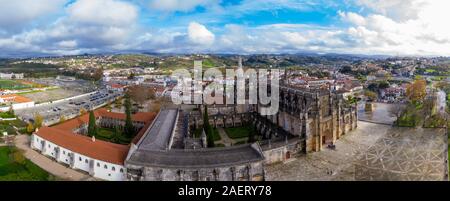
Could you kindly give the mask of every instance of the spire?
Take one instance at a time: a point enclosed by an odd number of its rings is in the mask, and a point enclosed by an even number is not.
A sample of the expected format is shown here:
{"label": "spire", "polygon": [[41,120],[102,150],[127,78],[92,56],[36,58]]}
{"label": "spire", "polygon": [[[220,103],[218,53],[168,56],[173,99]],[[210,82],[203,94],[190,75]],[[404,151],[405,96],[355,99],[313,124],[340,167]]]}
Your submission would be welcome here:
{"label": "spire", "polygon": [[243,68],[242,61],[242,57],[240,56],[239,55],[238,68],[241,69]]}

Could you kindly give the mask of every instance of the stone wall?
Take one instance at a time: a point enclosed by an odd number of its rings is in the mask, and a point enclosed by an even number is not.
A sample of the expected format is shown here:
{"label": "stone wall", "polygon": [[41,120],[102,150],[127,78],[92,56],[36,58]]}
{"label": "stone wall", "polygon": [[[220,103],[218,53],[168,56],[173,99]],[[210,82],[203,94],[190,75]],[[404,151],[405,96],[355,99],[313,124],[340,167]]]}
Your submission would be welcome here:
{"label": "stone wall", "polygon": [[263,162],[255,162],[252,163],[230,166],[211,168],[175,168],[153,167],[141,167],[133,165],[130,165],[127,170],[127,179],[133,181],[260,181],[264,180],[264,166]]}
{"label": "stone wall", "polygon": [[267,165],[281,162],[285,162],[285,161],[298,156],[298,155],[302,154],[304,140],[300,139],[293,139],[286,142],[267,143],[261,146],[264,154],[265,160],[265,164]]}

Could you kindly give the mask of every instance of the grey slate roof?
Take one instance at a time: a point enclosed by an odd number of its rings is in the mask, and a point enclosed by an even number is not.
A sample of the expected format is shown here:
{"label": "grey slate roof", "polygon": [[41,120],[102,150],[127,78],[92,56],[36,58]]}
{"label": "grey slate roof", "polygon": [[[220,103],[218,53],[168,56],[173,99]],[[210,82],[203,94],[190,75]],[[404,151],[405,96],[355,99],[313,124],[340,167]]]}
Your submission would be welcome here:
{"label": "grey slate roof", "polygon": [[176,150],[158,150],[138,149],[124,164],[132,165],[158,167],[177,168],[206,168],[223,167],[244,164],[254,162],[263,161],[264,159],[263,153],[259,149],[259,145],[255,144],[246,144],[248,145],[243,145],[221,148],[196,149],[196,150],[189,149],[183,150],[180,149]]}
{"label": "grey slate roof", "polygon": [[168,109],[166,110],[161,110],[158,116],[154,121],[149,131],[144,136],[142,142],[138,145],[140,149],[141,148],[152,150],[165,150],[169,143],[174,127],[176,123],[176,119],[178,112],[176,109]]}

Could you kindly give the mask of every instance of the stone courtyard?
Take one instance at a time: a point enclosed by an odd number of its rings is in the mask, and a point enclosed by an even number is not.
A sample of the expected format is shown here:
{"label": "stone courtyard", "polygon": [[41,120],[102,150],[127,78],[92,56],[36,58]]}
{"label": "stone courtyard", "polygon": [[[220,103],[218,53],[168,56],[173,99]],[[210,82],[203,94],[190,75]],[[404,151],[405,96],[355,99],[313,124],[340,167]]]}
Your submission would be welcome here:
{"label": "stone courtyard", "polygon": [[266,171],[266,176],[267,180],[322,180],[320,181],[332,180],[444,180],[446,171],[447,159],[447,137],[444,129],[424,129],[394,128],[388,125],[371,123],[358,121],[358,129],[349,133],[336,142],[336,149],[332,150],[325,148],[320,152],[316,152],[301,156],[284,163],[267,166]]}

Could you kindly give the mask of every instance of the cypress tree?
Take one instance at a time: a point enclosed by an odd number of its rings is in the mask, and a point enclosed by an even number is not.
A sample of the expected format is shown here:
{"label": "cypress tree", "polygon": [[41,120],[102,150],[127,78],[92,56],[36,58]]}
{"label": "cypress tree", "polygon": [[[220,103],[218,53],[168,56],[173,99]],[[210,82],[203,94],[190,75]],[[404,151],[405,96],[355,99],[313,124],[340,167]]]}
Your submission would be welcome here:
{"label": "cypress tree", "polygon": [[127,94],[125,97],[125,108],[126,118],[125,123],[124,132],[126,136],[131,137],[134,135],[134,127],[132,122],[131,111],[131,103],[130,98]]}
{"label": "cypress tree", "polygon": [[96,120],[95,117],[94,112],[91,110],[89,113],[89,117],[88,132],[88,136],[93,137],[91,136],[96,136],[97,134]]}
{"label": "cypress tree", "polygon": [[120,142],[120,138],[121,136],[119,128],[116,126],[114,128],[114,132],[112,137],[111,140],[113,143],[118,143]]}
{"label": "cypress tree", "polygon": [[215,146],[213,136],[213,129],[209,123],[209,118],[206,104],[205,106],[203,119],[204,125],[203,123],[203,128],[205,132],[207,140],[208,147],[213,147]]}
{"label": "cypress tree", "polygon": [[248,126],[250,127],[250,131],[248,139],[248,143],[252,143],[256,141],[256,133],[257,131],[256,126]]}

